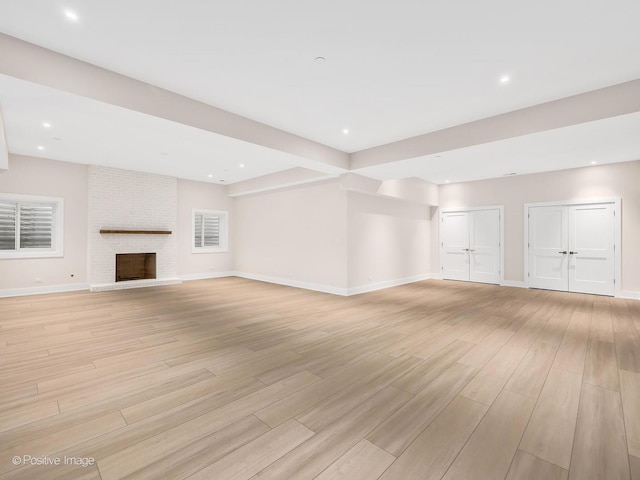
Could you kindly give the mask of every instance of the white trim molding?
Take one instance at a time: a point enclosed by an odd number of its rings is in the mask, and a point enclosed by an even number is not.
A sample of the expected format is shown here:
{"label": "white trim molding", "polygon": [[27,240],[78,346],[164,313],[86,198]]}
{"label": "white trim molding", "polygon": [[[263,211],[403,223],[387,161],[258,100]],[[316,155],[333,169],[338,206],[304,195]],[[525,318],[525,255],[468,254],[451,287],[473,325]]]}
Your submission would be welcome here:
{"label": "white trim molding", "polygon": [[347,296],[355,295],[389,288],[431,279],[434,277],[430,274],[423,274],[415,276],[374,283],[375,284],[364,285],[356,287],[347,288]]}
{"label": "white trim molding", "polygon": [[180,279],[183,281],[189,281],[209,279],[229,277],[236,276],[236,272],[230,271],[225,272],[215,272],[201,273],[180,275]]}
{"label": "white trim molding", "polygon": [[29,287],[8,289],[0,290],[0,298],[7,297],[21,296],[36,295],[68,292],[89,290],[89,285],[85,283],[79,283],[77,284],[72,284],[54,285],[34,287]]}
{"label": "white trim molding", "polygon": [[529,288],[527,284],[523,281],[519,281],[505,280],[505,281],[501,283],[501,286],[511,287],[520,288]]}
{"label": "white trim molding", "polygon": [[616,295],[617,298],[640,300],[640,291],[622,291],[621,290],[620,295]]}
{"label": "white trim molding", "polygon": [[349,296],[348,289],[344,288],[327,285],[305,282],[262,275],[243,272],[235,272],[235,276],[242,278],[276,284],[298,288],[343,296]]}

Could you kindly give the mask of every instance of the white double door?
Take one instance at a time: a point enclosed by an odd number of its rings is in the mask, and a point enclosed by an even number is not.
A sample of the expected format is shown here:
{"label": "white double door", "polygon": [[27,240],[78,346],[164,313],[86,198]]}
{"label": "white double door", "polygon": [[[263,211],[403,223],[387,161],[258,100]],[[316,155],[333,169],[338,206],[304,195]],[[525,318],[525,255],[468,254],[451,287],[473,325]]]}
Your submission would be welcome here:
{"label": "white double door", "polygon": [[612,202],[602,204],[566,205],[529,207],[528,216],[528,251],[529,287],[536,288],[605,295],[615,295],[615,206]]}
{"label": "white double door", "polygon": [[441,219],[441,267],[443,279],[460,280],[496,284],[500,284],[500,209],[487,209],[481,210],[443,212]]}

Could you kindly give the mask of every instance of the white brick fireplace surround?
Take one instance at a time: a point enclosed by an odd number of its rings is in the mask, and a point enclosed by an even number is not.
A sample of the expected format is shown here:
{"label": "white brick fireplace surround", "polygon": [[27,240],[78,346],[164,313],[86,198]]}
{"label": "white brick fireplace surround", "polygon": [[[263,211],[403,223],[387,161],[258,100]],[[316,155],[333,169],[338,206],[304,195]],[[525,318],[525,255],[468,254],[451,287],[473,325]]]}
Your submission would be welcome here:
{"label": "white brick fireplace surround", "polygon": [[[160,285],[180,282],[177,273],[177,178],[98,166],[90,166],[89,171],[89,283],[92,291],[132,288],[141,286]],[[153,280],[139,280],[115,283],[115,257],[117,253],[156,253],[157,271],[157,278]],[[135,234],[101,234],[100,229],[127,230],[168,230],[173,233],[167,235]]]}

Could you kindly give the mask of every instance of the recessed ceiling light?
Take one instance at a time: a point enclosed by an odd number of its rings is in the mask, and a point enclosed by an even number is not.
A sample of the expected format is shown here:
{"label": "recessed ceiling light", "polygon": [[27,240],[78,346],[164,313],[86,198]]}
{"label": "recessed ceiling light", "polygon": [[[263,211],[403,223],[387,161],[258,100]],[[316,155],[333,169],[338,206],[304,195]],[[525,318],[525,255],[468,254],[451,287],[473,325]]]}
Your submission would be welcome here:
{"label": "recessed ceiling light", "polygon": [[245,166],[246,165],[242,163],[238,166],[240,166],[240,168],[244,168]]}
{"label": "recessed ceiling light", "polygon": [[502,84],[506,84],[510,82],[510,76],[506,74],[504,75],[503,75],[499,78],[499,82]]}
{"label": "recessed ceiling light", "polygon": [[446,180],[445,183],[448,183],[446,184],[450,183],[450,180]]}
{"label": "recessed ceiling light", "polygon": [[44,147],[42,146],[37,146],[37,149],[40,150],[44,150]]}
{"label": "recessed ceiling light", "polygon": [[349,134],[349,129],[344,128],[342,132],[346,135]]}
{"label": "recessed ceiling light", "polygon": [[208,174],[208,178],[212,178],[214,176],[212,174]]}
{"label": "recessed ceiling light", "polygon": [[79,20],[79,16],[78,15],[75,11],[69,10],[65,10],[65,12],[64,13],[66,18],[71,21],[76,22]]}
{"label": "recessed ceiling light", "polygon": [[51,126],[52,125],[48,122],[43,122],[42,125],[44,128],[50,128]]}
{"label": "recessed ceiling light", "polygon": [[318,63],[324,63],[326,62],[326,58],[321,56],[319,56],[315,58],[315,62]]}
{"label": "recessed ceiling light", "polygon": [[591,161],[591,165],[595,165],[598,163],[595,161]]}

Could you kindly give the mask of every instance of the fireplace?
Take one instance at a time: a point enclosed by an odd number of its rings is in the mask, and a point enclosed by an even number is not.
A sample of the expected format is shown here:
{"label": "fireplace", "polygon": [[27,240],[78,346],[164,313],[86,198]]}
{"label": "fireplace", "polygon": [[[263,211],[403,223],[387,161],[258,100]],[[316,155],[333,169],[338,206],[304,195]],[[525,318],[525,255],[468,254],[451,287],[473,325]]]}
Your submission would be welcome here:
{"label": "fireplace", "polygon": [[156,279],[156,253],[137,253],[135,254],[116,254],[116,275],[115,282],[148,279]]}

